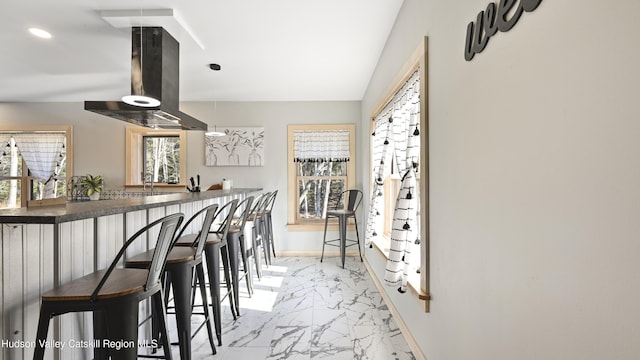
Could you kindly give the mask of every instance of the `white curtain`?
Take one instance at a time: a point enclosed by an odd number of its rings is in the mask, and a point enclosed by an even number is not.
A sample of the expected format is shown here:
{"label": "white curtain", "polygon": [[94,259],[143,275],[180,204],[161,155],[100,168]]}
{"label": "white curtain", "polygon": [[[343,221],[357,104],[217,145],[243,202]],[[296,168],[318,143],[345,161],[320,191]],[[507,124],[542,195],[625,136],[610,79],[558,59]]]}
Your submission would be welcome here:
{"label": "white curtain", "polygon": [[416,71],[375,119],[375,129],[372,134],[373,150],[372,159],[374,181],[367,224],[367,243],[382,233],[382,219],[379,219],[380,209],[383,205],[384,192],[383,181],[391,172],[391,156],[395,170],[402,178],[402,183],[397,198],[396,207],[394,211],[389,258],[386,265],[385,274],[385,282],[390,285],[401,284],[399,291],[404,292],[406,288],[407,278],[412,246],[419,242],[419,225],[417,221],[417,203],[420,195],[416,186],[416,172],[419,166],[420,140],[419,124],[420,114],[420,83],[419,72]]}
{"label": "white curtain", "polygon": [[58,163],[61,159],[61,154],[65,141],[66,134],[62,133],[22,133],[13,135],[17,146],[24,160],[32,175],[42,183],[46,183],[55,173]]}
{"label": "white curtain", "polygon": [[299,162],[341,162],[349,161],[350,154],[349,151],[349,130],[293,130],[294,161]]}

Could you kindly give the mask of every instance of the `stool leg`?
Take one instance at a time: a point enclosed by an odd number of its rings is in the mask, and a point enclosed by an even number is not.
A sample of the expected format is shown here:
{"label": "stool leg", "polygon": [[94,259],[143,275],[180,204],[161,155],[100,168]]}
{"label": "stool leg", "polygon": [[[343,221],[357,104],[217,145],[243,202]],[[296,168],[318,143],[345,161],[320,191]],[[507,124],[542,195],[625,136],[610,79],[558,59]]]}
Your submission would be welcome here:
{"label": "stool leg", "polygon": [[252,241],[253,251],[256,268],[256,273],[258,277],[259,281],[262,277],[262,271],[261,267],[260,250],[257,248],[259,247],[258,240],[258,230],[254,221],[254,225],[252,229]]}
{"label": "stool leg", "polygon": [[191,353],[191,288],[192,281],[191,277],[192,273],[188,266],[175,266],[170,269],[173,288],[174,300],[180,352],[181,360],[190,359]]}
{"label": "stool leg", "polygon": [[36,340],[36,347],[34,353],[33,360],[39,360],[43,359],[45,349],[42,345],[47,338],[49,323],[52,317],[52,313],[48,310],[48,306],[43,301],[40,311]]}
{"label": "stool leg", "polygon": [[236,240],[227,238],[227,244],[222,251],[222,257],[225,279],[227,283],[227,290],[230,290],[229,297],[229,302],[231,306],[231,312],[235,311],[234,316],[240,316],[240,302],[238,298],[240,293],[238,286],[238,248]]}
{"label": "stool leg", "polygon": [[239,275],[238,264],[238,240],[233,234],[227,238],[227,246],[229,257],[229,262],[231,275],[232,289],[234,296],[234,303],[237,315],[240,316],[239,305],[239,283],[238,279]]}
{"label": "stool leg", "polygon": [[212,329],[211,324],[211,319],[207,297],[205,281],[204,276],[204,271],[201,263],[195,266],[196,276],[202,300],[203,311],[204,313],[207,331],[210,345],[212,350],[212,354],[217,354],[216,348],[214,342],[214,338]]}
{"label": "stool leg", "polygon": [[266,214],[262,217],[261,223],[263,235],[263,248],[265,251],[265,258],[268,263],[268,266],[272,265],[270,247],[271,247],[268,229]]}
{"label": "stool leg", "polygon": [[235,309],[234,293],[233,288],[233,284],[230,275],[231,270],[230,269],[229,250],[228,246],[225,244],[221,246],[220,251],[222,262],[223,273],[225,278],[225,282],[227,290],[230,308],[235,321],[237,318],[237,309]]}
{"label": "stool leg", "polygon": [[168,338],[168,334],[166,320],[166,309],[165,304],[163,300],[163,293],[164,292],[160,291],[152,296],[151,302],[154,307],[152,312],[156,314],[155,319],[157,319],[158,326],[158,330],[161,337],[161,341],[164,353],[164,358],[170,360],[172,359],[172,356],[170,344],[170,339]]}
{"label": "stool leg", "polygon": [[265,236],[264,226],[263,219],[259,217],[256,217],[255,224],[256,227],[259,235],[260,241],[260,243],[264,257],[265,261],[265,265],[268,267],[270,264],[270,260],[269,253],[267,249],[267,240]]}
{"label": "stool leg", "polygon": [[339,217],[340,239],[340,257],[341,255],[342,268],[344,269],[345,262],[346,244],[346,219],[343,215]]}
{"label": "stool leg", "polygon": [[322,250],[321,261],[322,263],[323,259],[325,249],[327,230],[328,220],[328,216],[326,216],[325,219],[324,232]]}
{"label": "stool leg", "polygon": [[[106,320],[105,315],[103,311],[93,311],[93,324],[94,338],[98,341],[98,345],[103,343],[103,339],[107,339],[106,326]],[[99,347],[94,348],[94,360],[109,360],[109,355],[107,349]]]}
{"label": "stool leg", "polygon": [[273,236],[273,230],[271,212],[267,212],[267,225],[269,237],[269,242],[272,253],[274,258],[276,257],[274,241]]}
{"label": "stool leg", "polygon": [[360,241],[359,236],[358,228],[357,224],[357,220],[354,215],[354,221],[355,229],[356,233],[357,243],[358,248],[361,261],[362,262],[363,262],[363,258],[362,257]]}
{"label": "stool leg", "polygon": [[138,300],[133,301],[128,301],[107,306],[105,313],[105,317],[107,328],[107,332],[109,341],[113,341],[116,346],[121,345],[120,350],[116,347],[109,347],[109,352],[112,359],[127,360],[133,360],[137,359],[138,324]]}
{"label": "stool leg", "polygon": [[245,279],[249,296],[251,297],[253,292],[250,271],[250,266],[247,261],[248,257],[247,256],[247,251],[245,241],[244,234],[240,233],[238,236],[240,248],[240,252],[242,260]]}
{"label": "stool leg", "polygon": [[206,245],[204,250],[209,282],[209,286],[212,302],[212,307],[214,319],[214,323],[219,346],[222,346],[221,329],[221,312],[220,289],[220,282],[219,269],[220,265],[219,254],[219,245]]}
{"label": "stool leg", "polygon": [[245,253],[245,257],[247,262],[247,278],[248,283],[251,288],[251,291],[250,296],[252,296],[254,292],[253,284],[254,284],[251,261],[252,263],[253,259],[253,248],[249,248],[251,249],[247,249]]}

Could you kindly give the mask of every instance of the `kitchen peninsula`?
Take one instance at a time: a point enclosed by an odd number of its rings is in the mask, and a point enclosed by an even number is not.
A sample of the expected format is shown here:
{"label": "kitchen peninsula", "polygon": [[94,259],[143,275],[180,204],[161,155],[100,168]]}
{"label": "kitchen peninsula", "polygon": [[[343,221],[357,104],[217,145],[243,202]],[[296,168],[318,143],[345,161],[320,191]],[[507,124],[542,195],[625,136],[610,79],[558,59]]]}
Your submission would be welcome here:
{"label": "kitchen peninsula", "polygon": [[[2,359],[27,359],[32,357],[33,349],[27,345],[35,340],[38,320],[40,295],[55,286],[108,266],[127,238],[148,223],[171,213],[182,212],[188,218],[204,206],[216,203],[222,205],[233,199],[242,199],[251,194],[261,192],[259,188],[228,189],[193,193],[179,193],[113,200],[70,202],[65,205],[0,210],[0,222],[2,226],[0,233],[1,254],[0,259],[0,274],[2,281],[0,288],[0,303],[2,307],[0,337],[3,344],[24,344],[24,346],[1,346]],[[49,337],[62,342],[92,340],[91,314],[77,313],[56,317],[49,331]],[[60,359],[92,359],[94,349],[73,349],[67,346],[54,349],[46,353],[57,353]],[[148,239],[134,244],[129,255],[152,248],[154,244]],[[186,231],[197,231],[198,224],[192,224],[193,228]],[[147,331],[141,328],[141,337]]]}

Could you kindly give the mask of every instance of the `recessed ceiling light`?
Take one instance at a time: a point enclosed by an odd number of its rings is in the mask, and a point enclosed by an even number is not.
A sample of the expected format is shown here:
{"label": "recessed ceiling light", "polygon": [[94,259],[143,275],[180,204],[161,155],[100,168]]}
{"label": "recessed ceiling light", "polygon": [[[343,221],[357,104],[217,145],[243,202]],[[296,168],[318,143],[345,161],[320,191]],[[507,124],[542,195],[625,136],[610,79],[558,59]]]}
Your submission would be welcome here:
{"label": "recessed ceiling light", "polygon": [[39,28],[28,28],[29,32],[35,36],[46,39],[52,38],[52,37],[51,33]]}

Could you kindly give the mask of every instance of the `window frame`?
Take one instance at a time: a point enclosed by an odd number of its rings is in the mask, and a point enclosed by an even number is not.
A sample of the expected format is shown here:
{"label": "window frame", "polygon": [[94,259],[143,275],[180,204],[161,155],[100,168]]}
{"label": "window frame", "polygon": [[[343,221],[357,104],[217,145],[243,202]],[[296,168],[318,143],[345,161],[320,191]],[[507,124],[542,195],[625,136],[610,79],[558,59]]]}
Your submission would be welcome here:
{"label": "window frame", "polygon": [[73,127],[69,125],[4,125],[0,127],[0,132],[15,133],[19,133],[24,132],[28,133],[37,132],[65,132],[66,141],[66,168],[67,194],[56,198],[39,200],[31,200],[31,195],[32,183],[35,179],[31,174],[23,159],[22,161],[22,172],[21,176],[15,177],[2,177],[2,180],[10,180],[15,179],[21,182],[20,188],[21,203],[21,207],[25,208],[65,204],[68,198],[69,185],[68,182],[73,176]]}
{"label": "window frame", "polygon": [[186,132],[183,130],[157,130],[131,126],[126,128],[125,141],[126,150],[125,173],[125,188],[140,188],[144,186],[144,182],[140,175],[144,168],[144,139],[147,137],[169,137],[178,136],[180,143],[180,162],[179,181],[177,184],[161,183],[154,183],[154,187],[159,188],[185,188],[187,184],[186,182],[187,166],[186,156],[187,140]]}
{"label": "window frame", "polygon": [[[396,76],[382,98],[372,110],[370,114],[370,133],[375,129],[375,119],[416,70],[420,71],[420,165],[417,175],[420,197],[419,205],[420,241],[420,261],[419,266],[420,274],[409,276],[409,287],[417,294],[418,298],[425,301],[425,311],[430,312],[430,283],[429,258],[430,254],[429,205],[429,127],[428,104],[428,37],[425,36]],[[373,239],[372,243],[382,256],[388,257],[390,240],[383,239],[377,242]],[[374,189],[373,165],[370,160],[369,169],[369,176],[370,192]],[[396,202],[385,199],[385,207]],[[373,143],[370,141],[369,151],[371,155]],[[394,210],[385,208],[385,212],[390,211]]]}
{"label": "window frame", "polygon": [[[356,171],[355,134],[356,128],[355,124],[307,124],[303,125],[288,125],[288,221],[287,226],[290,231],[321,231],[324,227],[325,219],[300,219],[298,216],[298,208],[297,204],[298,196],[298,184],[297,165],[294,161],[293,133],[297,130],[316,130],[320,131],[327,130],[345,130],[349,131],[349,147],[350,159],[347,163],[345,189],[355,188]],[[329,223],[331,229],[337,229],[337,222],[332,218]],[[337,178],[345,177],[344,175],[334,176]]]}

